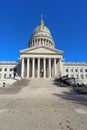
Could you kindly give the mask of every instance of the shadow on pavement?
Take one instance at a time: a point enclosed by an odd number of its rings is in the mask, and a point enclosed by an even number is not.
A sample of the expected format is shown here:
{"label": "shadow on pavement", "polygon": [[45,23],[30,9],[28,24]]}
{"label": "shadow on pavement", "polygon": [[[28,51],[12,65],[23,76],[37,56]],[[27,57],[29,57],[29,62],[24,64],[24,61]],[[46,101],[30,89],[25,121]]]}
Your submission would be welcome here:
{"label": "shadow on pavement", "polygon": [[87,95],[83,95],[83,94],[80,95],[75,93],[69,92],[64,92],[61,94],[54,93],[53,95],[61,98],[65,100],[69,100],[73,102],[71,103],[76,103],[84,105],[87,105]]}

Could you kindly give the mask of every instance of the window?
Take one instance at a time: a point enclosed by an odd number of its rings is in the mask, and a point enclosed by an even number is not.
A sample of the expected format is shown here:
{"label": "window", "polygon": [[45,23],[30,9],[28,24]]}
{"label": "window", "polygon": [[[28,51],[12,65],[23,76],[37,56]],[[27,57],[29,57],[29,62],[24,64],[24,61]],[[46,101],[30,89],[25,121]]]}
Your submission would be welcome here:
{"label": "window", "polygon": [[76,75],[77,80],[78,79],[78,75]]}
{"label": "window", "polygon": [[73,72],[73,69],[71,69],[71,72]]}
{"label": "window", "polygon": [[7,71],[7,68],[3,69],[6,71]]}
{"label": "window", "polygon": [[74,76],[72,73],[71,75],[72,79]]}
{"label": "window", "polygon": [[80,72],[83,72],[82,68],[81,70],[80,68]]}
{"label": "window", "polygon": [[31,48],[32,46],[32,41],[30,44]]}
{"label": "window", "polygon": [[17,72],[17,68],[14,68],[14,72]]}
{"label": "window", "polygon": [[85,72],[87,72],[87,69],[85,69]]}
{"label": "window", "polygon": [[2,71],[2,68],[0,68],[0,71]]}
{"label": "window", "polygon": [[86,80],[87,79],[87,75],[85,75]]}
{"label": "window", "polygon": [[75,73],[76,72],[79,70],[75,69]]}
{"label": "window", "polygon": [[66,76],[69,77],[68,73]]}
{"label": "window", "polygon": [[68,69],[66,69],[66,72],[68,72]]}
{"label": "window", "polygon": [[83,79],[83,75],[81,75],[81,79]]}
{"label": "window", "polygon": [[6,78],[6,74],[4,74],[4,78]]}
{"label": "window", "polygon": [[14,69],[10,68],[9,71],[12,71]]}
{"label": "window", "polygon": [[9,74],[9,78],[11,78],[11,74]]}

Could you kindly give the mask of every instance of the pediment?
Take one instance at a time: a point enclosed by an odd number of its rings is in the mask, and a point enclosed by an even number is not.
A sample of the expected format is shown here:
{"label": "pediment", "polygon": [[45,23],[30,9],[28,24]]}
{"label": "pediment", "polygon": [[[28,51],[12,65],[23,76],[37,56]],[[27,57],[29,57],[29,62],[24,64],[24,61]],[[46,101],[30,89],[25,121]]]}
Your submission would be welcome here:
{"label": "pediment", "polygon": [[38,47],[34,48],[31,48],[25,49],[21,51],[19,51],[23,54],[62,54],[63,52],[55,49],[44,47]]}

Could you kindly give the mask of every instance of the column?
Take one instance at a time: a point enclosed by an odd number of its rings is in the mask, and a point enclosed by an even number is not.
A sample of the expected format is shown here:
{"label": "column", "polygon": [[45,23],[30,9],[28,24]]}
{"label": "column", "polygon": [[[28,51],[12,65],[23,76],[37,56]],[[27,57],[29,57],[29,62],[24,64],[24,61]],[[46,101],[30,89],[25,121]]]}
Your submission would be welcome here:
{"label": "column", "polygon": [[41,44],[41,37],[40,39],[40,46]]}
{"label": "column", "polygon": [[50,41],[48,41],[48,45],[50,48]]}
{"label": "column", "polygon": [[38,58],[38,79],[40,76],[40,58]]}
{"label": "column", "polygon": [[51,58],[49,58],[49,78],[51,78]]}
{"label": "column", "polygon": [[33,58],[32,67],[32,77],[35,77],[35,58]]}
{"label": "column", "polygon": [[27,58],[27,77],[28,79],[30,74],[29,67],[29,60],[31,59]]}
{"label": "column", "polygon": [[44,39],[42,39],[42,45],[44,45]]}
{"label": "column", "polygon": [[38,39],[36,39],[36,44],[38,47]]}
{"label": "column", "polygon": [[39,38],[38,40],[38,46],[39,44]]}
{"label": "column", "polygon": [[57,76],[56,69],[56,58],[55,57],[54,62],[55,74],[55,78]]}
{"label": "column", "polygon": [[24,58],[22,58],[21,67],[21,76],[23,79],[24,75]]}
{"label": "column", "polygon": [[44,58],[44,78],[46,78],[46,58]]}

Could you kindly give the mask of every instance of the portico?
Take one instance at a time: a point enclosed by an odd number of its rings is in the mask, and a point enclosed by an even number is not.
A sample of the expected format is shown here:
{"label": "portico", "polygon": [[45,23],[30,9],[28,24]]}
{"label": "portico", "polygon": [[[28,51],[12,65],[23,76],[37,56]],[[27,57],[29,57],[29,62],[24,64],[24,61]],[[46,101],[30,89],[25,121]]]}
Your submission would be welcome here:
{"label": "portico", "polygon": [[56,58],[50,58],[46,57],[48,58],[44,58],[36,57],[37,58],[33,57],[28,57],[26,58],[22,58],[22,60],[21,64],[22,62],[21,67],[21,77],[25,77],[30,78],[30,77],[35,78],[51,78],[56,76],[57,75],[57,71],[58,63],[60,59]]}

